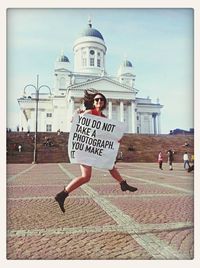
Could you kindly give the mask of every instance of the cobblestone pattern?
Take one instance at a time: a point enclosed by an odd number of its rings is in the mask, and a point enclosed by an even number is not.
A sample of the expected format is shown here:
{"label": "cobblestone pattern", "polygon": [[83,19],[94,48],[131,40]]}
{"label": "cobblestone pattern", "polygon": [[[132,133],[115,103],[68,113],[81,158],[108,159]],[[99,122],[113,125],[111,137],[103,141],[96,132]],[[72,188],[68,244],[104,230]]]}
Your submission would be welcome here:
{"label": "cobblestone pattern", "polygon": [[8,230],[17,229],[23,229],[27,230],[32,229],[38,229],[38,225],[41,228],[60,228],[64,227],[91,226],[89,225],[95,226],[107,224],[116,224],[106,213],[106,212],[99,208],[94,201],[88,198],[81,198],[74,199],[68,198],[65,203],[66,209],[66,214],[61,214],[59,209],[57,205],[53,199],[47,199],[43,200],[39,199],[33,200],[8,201]]}
{"label": "cobblestone pattern", "polygon": [[193,197],[189,196],[170,196],[170,199],[167,195],[162,197],[147,198],[129,199],[114,199],[110,198],[111,202],[123,211],[128,215],[134,218],[136,222],[141,223],[160,223],[160,224],[164,223],[184,221],[185,222],[193,222]]}
{"label": "cobblestone pattern", "polygon": [[[143,248],[134,241],[131,236],[125,233],[113,232],[111,233],[90,233],[74,234],[50,236],[20,237],[22,238],[20,240],[16,237],[9,239],[8,244],[8,256],[12,256],[12,259],[94,259],[144,259],[152,259],[152,256],[143,250]],[[21,251],[19,252],[18,248],[21,248]]]}
{"label": "cobblestone pattern", "polygon": [[19,174],[19,173],[24,171],[28,169],[30,167],[35,167],[31,164],[9,164],[7,167],[8,174],[7,179],[9,176],[13,176]]}
{"label": "cobblestone pattern", "polygon": [[158,238],[164,241],[169,245],[171,245],[179,251],[183,252],[185,254],[190,255],[188,256],[192,259],[193,258],[194,248],[194,239],[193,241],[194,234],[193,230],[190,228],[183,228],[183,230],[178,231],[174,230],[162,232],[157,234]]}
{"label": "cobblestone pattern", "polygon": [[[8,197],[16,198],[33,197],[50,197],[52,198],[55,194],[55,192],[58,192],[62,190],[64,186],[64,182],[59,185],[35,185],[28,185],[14,186],[10,186],[8,189]],[[77,195],[86,195],[84,191],[80,188],[76,190],[78,191],[73,192],[70,196]]]}
{"label": "cobblestone pattern", "polygon": [[127,181],[139,188],[135,194],[121,192],[118,185],[108,172],[96,169],[93,170],[93,177],[90,183],[75,191],[65,201],[66,214],[62,214],[54,200],[55,193],[74,177],[80,174],[79,166],[75,165],[61,163],[63,164],[23,165],[8,165],[7,240],[7,259],[144,259],[192,259],[194,254],[193,237],[193,174],[187,174],[182,168],[182,164],[176,164],[174,172],[166,170],[162,173],[155,164],[141,164],[119,163],[118,166],[121,173]]}

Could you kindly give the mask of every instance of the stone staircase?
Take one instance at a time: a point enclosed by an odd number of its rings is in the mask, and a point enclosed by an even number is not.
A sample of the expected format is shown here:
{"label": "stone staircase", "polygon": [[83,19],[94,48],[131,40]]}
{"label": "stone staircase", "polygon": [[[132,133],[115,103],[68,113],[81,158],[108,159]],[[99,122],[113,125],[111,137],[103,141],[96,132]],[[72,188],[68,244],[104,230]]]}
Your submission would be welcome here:
{"label": "stone staircase", "polygon": [[[190,156],[194,153],[194,136],[192,135],[164,135],[132,134],[125,134],[122,140],[121,145],[119,151],[122,151],[123,161],[128,162],[157,162],[158,152],[162,151],[164,161],[167,161],[167,151],[172,148],[174,152],[174,162],[183,162],[183,154],[187,151]],[[187,140],[189,146],[185,147],[184,145]]]}
{"label": "stone staircase", "polygon": [[[182,157],[184,152],[187,151],[189,155],[194,154],[194,136],[185,134],[175,135],[159,135],[137,134],[125,134],[120,144],[119,153],[121,152],[123,158],[118,161],[131,162],[157,162],[157,156],[159,151],[163,151],[164,161],[167,161],[167,150],[172,148],[175,152],[174,157],[176,162],[183,162]],[[59,136],[57,133],[41,132],[37,134],[37,157],[36,159],[38,163],[48,163],[69,162],[68,151],[68,141],[69,133],[61,133]],[[34,139],[34,133],[30,132],[28,136],[26,132],[7,132],[7,163],[32,163],[33,159]],[[44,145],[45,137],[50,139],[53,144],[51,147]],[[18,144],[22,144],[22,152],[18,151]],[[190,144],[188,147],[183,146],[186,141]]]}

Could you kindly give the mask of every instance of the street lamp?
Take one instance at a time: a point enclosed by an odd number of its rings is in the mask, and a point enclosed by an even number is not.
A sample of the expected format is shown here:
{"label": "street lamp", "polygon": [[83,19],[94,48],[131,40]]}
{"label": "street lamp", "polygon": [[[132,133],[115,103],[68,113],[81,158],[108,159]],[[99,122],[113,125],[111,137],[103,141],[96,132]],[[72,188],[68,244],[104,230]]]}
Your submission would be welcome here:
{"label": "street lamp", "polygon": [[36,103],[36,111],[35,126],[35,130],[34,143],[33,160],[32,164],[35,164],[37,160],[37,140],[38,124],[38,110],[39,96],[39,92],[41,88],[46,87],[49,89],[51,95],[51,91],[50,89],[47,85],[43,85],[39,86],[39,75],[37,75],[37,81],[36,86],[31,84],[26,85],[24,88],[24,92],[25,94],[25,89],[28,87],[33,87],[35,89],[36,93],[36,99],[35,97]]}

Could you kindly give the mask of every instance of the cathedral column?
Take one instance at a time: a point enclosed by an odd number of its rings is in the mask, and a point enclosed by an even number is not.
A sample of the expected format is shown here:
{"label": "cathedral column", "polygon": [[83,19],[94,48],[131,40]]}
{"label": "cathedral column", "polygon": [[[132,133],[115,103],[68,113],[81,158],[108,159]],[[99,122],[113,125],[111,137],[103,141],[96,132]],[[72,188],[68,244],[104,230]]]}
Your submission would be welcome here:
{"label": "cathedral column", "polygon": [[123,122],[124,122],[124,105],[123,101],[120,101],[120,121]]}
{"label": "cathedral column", "polygon": [[152,113],[153,121],[154,134],[157,134],[157,130],[156,119],[157,113]]}
{"label": "cathedral column", "polygon": [[111,119],[112,119],[112,102],[110,99],[108,102],[108,118]]}
{"label": "cathedral column", "polygon": [[24,131],[26,129],[27,125],[27,119],[26,119],[24,110],[21,109],[20,112],[20,122],[19,126],[20,130],[21,130],[23,126]]}
{"label": "cathedral column", "polygon": [[149,134],[153,134],[154,131],[153,130],[152,117],[152,113],[148,113],[149,121]]}
{"label": "cathedral column", "polygon": [[71,113],[73,116],[74,110],[74,98],[73,97],[70,99],[71,103]]}
{"label": "cathedral column", "polygon": [[136,110],[135,112],[136,108],[136,104],[135,101],[132,101],[131,104],[131,131],[132,133],[136,133]]}
{"label": "cathedral column", "polygon": [[22,116],[24,116],[22,110],[20,110],[19,123],[19,125],[20,131],[23,125],[23,120]]}
{"label": "cathedral column", "polygon": [[157,116],[158,132],[158,134],[161,134],[161,130],[160,117],[160,112]]}

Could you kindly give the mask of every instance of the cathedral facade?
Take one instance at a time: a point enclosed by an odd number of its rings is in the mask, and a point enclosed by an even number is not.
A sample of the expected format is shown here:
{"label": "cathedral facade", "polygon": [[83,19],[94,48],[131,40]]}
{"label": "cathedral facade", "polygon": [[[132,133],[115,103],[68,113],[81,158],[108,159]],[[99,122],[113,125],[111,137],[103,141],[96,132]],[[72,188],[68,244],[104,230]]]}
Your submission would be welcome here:
{"label": "cathedral facade", "polygon": [[48,93],[41,93],[37,87],[37,93],[27,94],[27,86],[23,90],[22,95],[18,100],[20,108],[20,127],[26,130],[35,131],[37,120],[37,131],[44,132],[55,132],[58,130],[65,132],[70,131],[72,117],[76,109],[81,108],[85,89],[94,89],[104,94],[108,101],[106,109],[104,112],[108,118],[126,123],[126,133],[161,134],[160,122],[161,106],[157,100],[157,103],[152,103],[150,98],[142,98],[136,97],[138,90],[134,88],[135,78],[132,62],[127,59],[124,60],[118,70],[116,76],[108,75],[106,71],[106,54],[107,48],[103,36],[99,31],[92,27],[90,19],[88,25],[79,37],[75,40],[73,48],[74,56],[74,67],[72,71],[71,64],[67,56],[63,53],[56,59],[54,69],[54,85],[52,89],[49,88]]}

